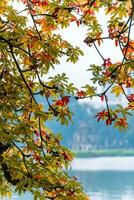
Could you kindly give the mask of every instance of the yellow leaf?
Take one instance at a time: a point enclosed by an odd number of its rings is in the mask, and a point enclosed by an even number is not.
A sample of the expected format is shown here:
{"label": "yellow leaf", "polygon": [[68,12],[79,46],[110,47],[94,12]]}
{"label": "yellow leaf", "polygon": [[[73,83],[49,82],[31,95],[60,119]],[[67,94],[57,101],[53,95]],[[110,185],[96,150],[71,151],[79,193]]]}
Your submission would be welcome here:
{"label": "yellow leaf", "polygon": [[28,59],[30,58],[24,58],[23,62],[25,64],[23,65],[28,65],[28,67],[31,63],[32,62]]}
{"label": "yellow leaf", "polygon": [[1,199],[5,199],[5,197],[8,197],[8,199],[11,199],[12,195],[12,192],[10,191],[3,191],[3,193],[2,191],[0,195]]}
{"label": "yellow leaf", "polygon": [[12,192],[10,191],[6,193],[6,195],[10,200],[12,196]]}
{"label": "yellow leaf", "polygon": [[127,11],[130,11],[132,7],[132,5],[131,0],[127,0],[126,5],[125,6]]}
{"label": "yellow leaf", "polygon": [[130,110],[134,110],[134,102],[130,102],[129,105],[129,107],[132,109]]}
{"label": "yellow leaf", "polygon": [[111,93],[115,93],[116,97],[118,97],[122,92],[122,88],[119,86],[117,85],[113,87]]}

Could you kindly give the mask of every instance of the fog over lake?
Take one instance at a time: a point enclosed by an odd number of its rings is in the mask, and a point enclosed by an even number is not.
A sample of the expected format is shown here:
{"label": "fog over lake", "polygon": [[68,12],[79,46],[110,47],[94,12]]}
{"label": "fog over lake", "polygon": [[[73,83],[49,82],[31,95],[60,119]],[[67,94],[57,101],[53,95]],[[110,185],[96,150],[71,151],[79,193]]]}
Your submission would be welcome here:
{"label": "fog over lake", "polygon": [[126,171],[130,170],[134,171],[134,157],[99,157],[95,158],[75,158],[72,164],[72,169],[75,170],[83,171],[102,170],[110,170],[123,171],[127,170]]}

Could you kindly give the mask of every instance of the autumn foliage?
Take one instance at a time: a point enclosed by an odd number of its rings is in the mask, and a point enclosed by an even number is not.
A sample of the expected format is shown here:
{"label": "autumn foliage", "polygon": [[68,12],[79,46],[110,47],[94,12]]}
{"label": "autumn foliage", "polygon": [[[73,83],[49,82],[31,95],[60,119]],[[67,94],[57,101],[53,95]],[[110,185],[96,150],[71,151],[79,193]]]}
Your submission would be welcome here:
{"label": "autumn foliage", "polygon": [[[0,3],[0,134],[0,164],[1,168],[0,173],[0,192],[2,196],[6,195],[10,196],[10,191],[13,189],[20,194],[26,191],[30,191],[33,195],[34,200],[38,199],[75,200],[87,200],[88,198],[84,193],[81,184],[77,182],[76,178],[68,175],[67,170],[70,166],[73,156],[71,152],[61,144],[61,136],[52,132],[46,125],[48,121],[56,120],[62,124],[68,125],[72,118],[72,113],[69,108],[71,99],[78,100],[88,98],[98,97],[98,101],[105,102],[105,109],[97,113],[95,117],[99,121],[104,119],[106,126],[113,125],[121,130],[125,130],[128,126],[127,120],[127,116],[131,114],[134,109],[134,68],[133,64],[134,60],[134,41],[132,38],[131,30],[133,25],[134,2],[129,0],[124,1],[110,0],[105,1],[97,0],[57,0],[53,1],[49,0],[2,0]],[[55,69],[58,64],[60,64],[60,59],[64,56],[68,64],[77,62],[83,53],[79,47],[75,47],[67,41],[62,39],[60,32],[61,29],[69,27],[72,24],[78,27],[83,26],[87,27],[87,34],[83,42],[90,48],[94,47],[103,61],[100,65],[92,64],[89,69],[92,73],[91,83],[86,85],[81,88],[76,88],[73,83],[70,83],[65,73],[57,75],[53,77],[49,77],[49,72],[51,68]],[[115,62],[110,57],[106,58],[102,55],[101,46],[107,39],[114,43],[115,47],[120,49],[122,55],[122,59]],[[113,109],[109,103],[112,94],[116,100],[122,94],[127,101],[126,106],[118,105]],[[102,9],[108,17],[106,37],[97,15]],[[99,93],[97,89],[98,86],[103,88],[103,92]],[[13,8],[16,3],[21,6],[17,9]],[[39,102],[40,95],[43,99],[43,103]]]}

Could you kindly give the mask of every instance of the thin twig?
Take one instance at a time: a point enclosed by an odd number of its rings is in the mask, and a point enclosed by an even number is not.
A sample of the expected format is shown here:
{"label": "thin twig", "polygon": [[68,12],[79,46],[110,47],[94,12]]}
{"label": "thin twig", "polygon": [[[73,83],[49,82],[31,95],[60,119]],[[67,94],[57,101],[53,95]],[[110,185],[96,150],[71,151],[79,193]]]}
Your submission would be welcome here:
{"label": "thin twig", "polygon": [[29,4],[29,0],[27,4],[30,14],[31,17],[35,28],[40,40],[42,41],[42,38],[37,27],[36,23],[34,19],[34,15],[32,13],[31,9],[31,5]]}
{"label": "thin twig", "polygon": [[9,44],[10,52],[11,54],[13,59],[20,74],[23,80],[23,81],[25,84],[31,96],[36,104],[38,104],[34,96],[32,91],[27,82],[25,79],[25,78],[18,63],[15,56],[13,51],[13,47],[10,45]]}
{"label": "thin twig", "polygon": [[104,59],[105,61],[104,57],[103,57],[95,43],[94,41],[93,44],[98,53],[104,62]]}

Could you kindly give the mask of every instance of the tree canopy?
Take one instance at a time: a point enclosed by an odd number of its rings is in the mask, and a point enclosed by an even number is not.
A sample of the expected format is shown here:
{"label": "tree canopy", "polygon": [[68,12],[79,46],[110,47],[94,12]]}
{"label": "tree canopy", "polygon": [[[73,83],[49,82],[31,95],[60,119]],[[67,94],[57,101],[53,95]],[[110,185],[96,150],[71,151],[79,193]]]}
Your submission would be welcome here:
{"label": "tree canopy", "polygon": [[[133,26],[134,0],[123,0],[61,0],[2,0],[0,3],[0,163],[1,167],[0,172],[0,192],[2,196],[7,194],[9,195],[12,188],[20,194],[26,191],[30,191],[33,195],[35,199],[83,200],[89,199],[83,192],[82,187],[77,181],[75,177],[70,177],[66,171],[70,166],[73,156],[71,152],[65,147],[60,144],[61,136],[52,132],[46,125],[48,121],[56,120],[63,124],[67,125],[72,119],[72,113],[68,107],[72,97],[76,100],[88,98],[92,98],[96,96],[106,103],[106,109],[96,114],[98,121],[104,120],[108,126],[112,124],[121,130],[128,128],[127,115],[131,115],[131,112],[134,108],[134,93],[127,94],[128,89],[133,89],[134,85],[134,68],[133,64],[134,60],[134,41],[132,38],[131,31]],[[48,78],[50,69],[59,65],[62,57],[66,57],[66,62],[75,64],[83,53],[79,47],[75,47],[65,40],[63,40],[59,30],[69,27],[71,24],[76,24],[79,30],[80,25],[87,28],[87,34],[84,41],[90,48],[94,46],[102,60],[102,64],[98,65],[94,64],[87,68],[92,72],[92,85],[88,83],[80,89],[77,89],[74,84],[69,82],[68,78],[65,73]],[[122,55],[122,59],[114,63],[110,58],[104,58],[99,47],[107,40],[112,40],[117,48],[120,48]],[[115,93],[115,98],[123,94],[129,103],[123,107],[119,104],[114,110],[110,108],[109,101],[110,93]],[[104,30],[97,15],[102,9],[108,17],[107,26],[107,35],[104,35]],[[102,93],[98,93],[97,86],[106,88]],[[16,10],[12,5],[16,3],[20,3],[20,9]],[[44,104],[39,101],[39,96],[44,97]]]}

